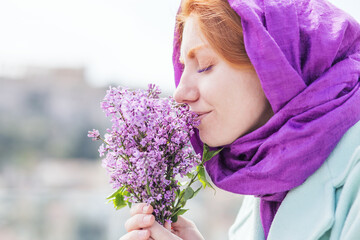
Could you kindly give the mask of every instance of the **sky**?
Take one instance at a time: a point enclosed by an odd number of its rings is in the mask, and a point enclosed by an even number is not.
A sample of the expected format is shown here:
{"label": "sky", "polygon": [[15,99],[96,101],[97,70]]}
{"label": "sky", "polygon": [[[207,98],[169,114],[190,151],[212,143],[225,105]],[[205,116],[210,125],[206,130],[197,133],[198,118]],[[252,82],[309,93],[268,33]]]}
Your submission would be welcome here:
{"label": "sky", "polygon": [[[172,63],[171,61],[173,33],[175,21],[175,16],[180,0],[138,0],[134,1],[124,0],[0,0],[0,73],[15,66],[75,67],[84,67],[86,71],[86,76],[90,83],[96,86],[106,86],[110,84],[120,84],[132,87],[145,87],[149,83],[158,84],[163,91],[171,92],[174,88]],[[350,0],[330,0],[336,5],[349,13],[360,22],[360,1]]]}

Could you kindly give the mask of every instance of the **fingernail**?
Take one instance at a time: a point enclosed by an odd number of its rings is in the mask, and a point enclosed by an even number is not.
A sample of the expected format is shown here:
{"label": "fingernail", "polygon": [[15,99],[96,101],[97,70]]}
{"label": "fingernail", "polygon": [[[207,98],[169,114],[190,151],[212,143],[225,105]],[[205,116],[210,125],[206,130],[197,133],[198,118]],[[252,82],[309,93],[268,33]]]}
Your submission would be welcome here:
{"label": "fingernail", "polygon": [[138,236],[141,238],[145,238],[147,234],[147,231],[141,230],[139,231],[138,232]]}
{"label": "fingernail", "polygon": [[152,215],[148,215],[144,217],[144,220],[143,218],[144,223],[149,224],[151,220]]}
{"label": "fingernail", "polygon": [[149,205],[145,205],[143,208],[143,212],[146,213],[149,211],[150,206]]}

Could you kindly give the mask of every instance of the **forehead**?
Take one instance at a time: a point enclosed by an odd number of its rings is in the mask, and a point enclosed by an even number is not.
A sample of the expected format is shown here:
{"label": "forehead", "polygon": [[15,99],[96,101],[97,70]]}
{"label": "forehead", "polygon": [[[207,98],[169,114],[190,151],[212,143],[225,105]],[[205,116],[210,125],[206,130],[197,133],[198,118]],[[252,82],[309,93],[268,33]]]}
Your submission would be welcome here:
{"label": "forehead", "polygon": [[181,58],[182,58],[191,50],[189,49],[195,48],[202,45],[208,45],[208,43],[203,35],[200,30],[197,18],[194,16],[189,16],[185,22],[182,37],[182,41],[180,51]]}

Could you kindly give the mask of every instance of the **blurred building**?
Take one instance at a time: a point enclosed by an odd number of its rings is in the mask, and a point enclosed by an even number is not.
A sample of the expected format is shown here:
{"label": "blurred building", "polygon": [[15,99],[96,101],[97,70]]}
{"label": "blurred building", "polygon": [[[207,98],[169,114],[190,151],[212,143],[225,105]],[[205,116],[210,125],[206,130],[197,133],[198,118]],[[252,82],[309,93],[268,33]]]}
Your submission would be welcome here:
{"label": "blurred building", "polygon": [[52,69],[36,67],[29,67],[10,71],[3,71],[3,76],[0,75],[0,153],[0,166],[5,160],[20,161],[34,159],[38,160],[46,157],[71,158],[96,158],[96,150],[86,137],[88,129],[104,127],[106,120],[100,108],[100,102],[105,94],[105,88],[96,88],[89,86],[85,80],[85,70],[81,68],[76,69],[66,68],[56,68]]}
{"label": "blurred building", "polygon": [[[112,193],[105,170],[101,166],[97,153],[98,142],[91,141],[87,136],[87,131],[96,128],[103,132],[111,124],[104,116],[99,104],[105,94],[106,88],[92,88],[86,81],[86,70],[82,68],[52,68],[29,67],[0,69],[0,240],[7,240],[58,240],[84,240],[117,239],[126,232],[123,225],[129,215],[129,210],[115,211],[111,204],[106,204],[106,197]],[[234,219],[243,198],[218,190],[215,196],[211,188],[200,192],[196,198],[188,202],[189,211],[186,216],[194,220],[207,240],[227,239],[227,230]]]}

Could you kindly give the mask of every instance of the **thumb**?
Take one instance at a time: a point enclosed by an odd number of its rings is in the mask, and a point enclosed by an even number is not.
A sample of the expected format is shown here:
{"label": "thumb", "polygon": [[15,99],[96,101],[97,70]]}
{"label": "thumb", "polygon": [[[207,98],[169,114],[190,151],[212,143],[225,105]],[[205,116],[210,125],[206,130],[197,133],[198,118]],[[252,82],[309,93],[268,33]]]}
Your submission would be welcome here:
{"label": "thumb", "polygon": [[177,228],[183,228],[191,226],[193,223],[185,218],[181,216],[178,216],[178,217],[177,221],[172,223],[172,227]]}
{"label": "thumb", "polygon": [[[150,229],[151,233],[151,237],[158,240],[162,239],[171,240],[180,240],[180,238],[175,235],[171,233],[171,226],[168,222],[167,224],[165,223],[166,228],[160,225],[156,220]],[[170,230],[168,230],[168,226],[170,226]]]}

